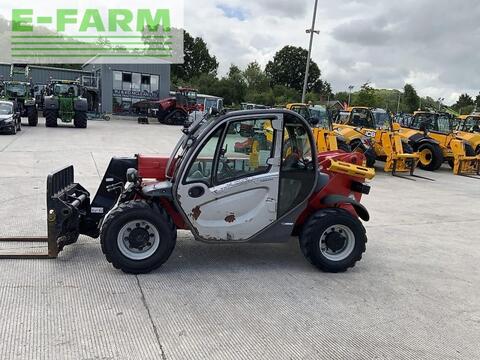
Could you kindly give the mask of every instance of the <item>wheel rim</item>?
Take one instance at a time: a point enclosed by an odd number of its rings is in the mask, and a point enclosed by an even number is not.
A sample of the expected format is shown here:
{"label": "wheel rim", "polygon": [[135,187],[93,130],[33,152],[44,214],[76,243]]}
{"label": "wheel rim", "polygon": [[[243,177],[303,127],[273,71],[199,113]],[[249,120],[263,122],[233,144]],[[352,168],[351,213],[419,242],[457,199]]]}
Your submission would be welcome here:
{"label": "wheel rim", "polygon": [[323,232],[320,238],[319,243],[320,250],[323,256],[329,260],[334,261],[341,261],[348,257],[352,252],[355,246],[355,237],[351,229],[344,225],[337,224],[329,227]]}
{"label": "wheel rim", "polygon": [[428,149],[422,149],[424,150],[420,151],[420,161],[423,165],[427,165],[431,163],[433,156],[432,157],[432,152]]}
{"label": "wheel rim", "polygon": [[125,224],[120,230],[117,237],[117,244],[120,251],[124,256],[132,260],[143,260],[153,255],[160,245],[160,236],[156,227],[149,222],[144,220],[134,220]]}

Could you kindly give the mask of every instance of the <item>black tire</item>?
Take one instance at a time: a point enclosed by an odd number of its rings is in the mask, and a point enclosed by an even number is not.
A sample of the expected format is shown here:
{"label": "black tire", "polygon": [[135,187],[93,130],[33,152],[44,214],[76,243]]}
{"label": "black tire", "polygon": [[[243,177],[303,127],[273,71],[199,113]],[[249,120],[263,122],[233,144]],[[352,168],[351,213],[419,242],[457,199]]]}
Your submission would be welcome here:
{"label": "black tire", "polygon": [[[466,143],[464,144],[465,150],[465,155],[468,156],[473,156],[477,155],[476,152],[470,144]],[[477,150],[479,150],[478,147]]]}
{"label": "black tire", "polygon": [[348,153],[350,153],[352,150],[349,144],[348,144],[344,141],[337,138],[337,145],[338,149]]}
{"label": "black tire", "polygon": [[38,112],[36,108],[37,107],[28,107],[27,109],[28,125],[32,127],[36,127],[38,124]]}
{"label": "black tire", "polygon": [[177,109],[173,111],[165,117],[164,122],[165,124],[170,125],[183,125],[187,120],[188,122],[188,115],[186,112]]}
{"label": "black tire", "polygon": [[87,113],[85,112],[75,112],[74,119],[74,124],[75,128],[87,128]]}
{"label": "black tire", "polygon": [[[330,272],[342,272],[355,265],[357,261],[361,260],[362,256],[366,249],[367,238],[365,229],[360,221],[346,210],[338,208],[327,208],[319,211],[311,216],[305,225],[300,235],[300,248],[306,259],[320,270]],[[328,229],[335,225],[345,227],[349,229],[354,238],[353,242],[343,251],[347,251],[349,247],[353,246],[349,252],[343,258],[336,260],[329,259],[325,253],[320,249],[320,241]],[[345,236],[340,232],[334,230],[325,236],[337,236],[337,239],[332,241],[345,241]]]}
{"label": "black tire", "polygon": [[[480,154],[480,148],[479,146],[477,149],[478,152],[476,152],[470,144],[466,143],[464,144],[465,154],[467,156],[474,156]],[[453,169],[454,167],[454,159],[448,159],[448,163],[451,168]]]}
{"label": "black tire", "polygon": [[360,139],[352,140],[350,144],[351,152],[360,152],[365,155],[366,162],[366,166],[372,168],[374,168],[377,158],[377,157],[373,148],[368,148],[364,145]]}
{"label": "black tire", "polygon": [[[438,170],[441,166],[444,160],[442,151],[438,144],[427,143],[420,144],[417,151],[421,153],[426,152],[427,156],[423,162],[421,160],[418,165],[421,169],[429,171],[433,171]],[[422,155],[421,158],[422,160]]]}
{"label": "black tire", "polygon": [[475,154],[478,155],[480,155],[480,145],[478,146],[477,147],[475,151]]}
{"label": "black tire", "polygon": [[16,135],[18,127],[19,126],[15,123],[12,127],[8,132],[9,135]]}
{"label": "black tire", "polygon": [[[176,228],[170,216],[161,208],[157,207],[154,209],[144,201],[138,200],[122,203],[110,213],[103,223],[100,236],[102,251],[105,255],[108,262],[112,263],[114,267],[127,273],[138,274],[147,273],[160,267],[170,256],[176,244]],[[117,238],[122,228],[130,222],[138,221],[148,221],[155,229],[160,234],[158,247],[155,252],[145,259],[135,260],[128,257],[123,253],[119,246]]]}
{"label": "black tire", "polygon": [[45,123],[46,127],[56,127],[58,126],[57,121],[57,116],[56,111],[52,110],[45,110],[44,113],[45,119]]}
{"label": "black tire", "polygon": [[413,147],[408,144],[409,143],[403,142],[402,143],[403,153],[408,154],[413,154],[414,152],[414,151]]}

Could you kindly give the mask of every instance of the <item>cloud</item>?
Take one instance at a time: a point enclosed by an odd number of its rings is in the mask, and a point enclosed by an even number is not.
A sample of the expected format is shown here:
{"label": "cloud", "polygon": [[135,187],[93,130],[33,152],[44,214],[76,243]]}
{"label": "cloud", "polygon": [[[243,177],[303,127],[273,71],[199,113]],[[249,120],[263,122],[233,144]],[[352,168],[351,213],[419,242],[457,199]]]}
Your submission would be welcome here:
{"label": "cloud", "polygon": [[[445,98],[453,103],[461,92],[466,92],[475,95],[479,92],[480,76],[478,69],[480,54],[476,49],[476,44],[480,43],[480,27],[477,22],[480,17],[480,2],[473,0],[455,2],[444,0],[405,0],[398,2],[375,0],[347,0],[337,3],[324,0],[319,0],[316,28],[322,32],[315,36],[312,57],[320,66],[324,78],[331,83],[335,91],[345,90],[349,83],[358,86],[370,80],[378,87],[402,88],[406,82],[412,83],[422,95]],[[283,45],[308,46],[308,38],[304,30],[310,27],[314,1],[300,0],[295,1],[275,0],[254,1],[250,0],[229,0],[226,6],[226,1],[210,0],[197,0],[194,6],[185,5],[186,12],[185,23],[188,31],[205,39],[212,52],[221,63],[220,74],[226,73],[231,63],[243,66],[254,59],[264,66]]]}

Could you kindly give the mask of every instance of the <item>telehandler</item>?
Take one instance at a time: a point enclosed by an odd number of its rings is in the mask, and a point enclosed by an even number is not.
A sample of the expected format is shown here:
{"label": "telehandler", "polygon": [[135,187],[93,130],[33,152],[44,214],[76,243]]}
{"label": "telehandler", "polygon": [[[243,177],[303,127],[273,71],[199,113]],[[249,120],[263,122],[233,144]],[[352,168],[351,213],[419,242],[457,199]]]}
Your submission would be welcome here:
{"label": "telehandler", "polygon": [[309,105],[300,103],[292,103],[286,105],[286,108],[295,112],[296,112],[305,118],[311,125],[318,152],[323,152],[339,150],[350,152],[352,151],[351,147],[347,143],[344,137],[343,137],[333,129],[332,121],[330,116],[317,117],[311,109]]}
{"label": "telehandler", "polygon": [[334,126],[347,140],[354,151],[364,152],[367,159],[367,165],[373,167],[377,159],[385,161],[384,172],[391,172],[394,177],[398,173],[408,172],[414,177],[414,171],[419,161],[419,154],[414,152],[410,145],[401,139],[399,132],[399,126],[395,124],[389,114],[385,110],[379,109],[373,109],[366,107],[349,107],[346,112],[340,113]]}
{"label": "telehandler", "polygon": [[[455,131],[454,126],[454,119],[452,115],[442,112],[419,111],[415,112],[411,122],[408,126],[407,132],[417,131],[417,135],[423,135],[433,138],[439,145],[442,155],[442,159],[446,160],[452,168],[455,175],[460,175],[479,174],[480,166],[480,155],[476,155],[473,147],[467,140]],[[427,159],[429,152],[425,151],[420,154],[421,159]]]}
{"label": "telehandler", "polygon": [[[50,175],[47,181],[48,244],[51,257],[55,257],[64,246],[75,242],[80,234],[100,239],[102,251],[114,267],[129,273],[146,273],[159,267],[166,262],[174,249],[179,229],[190,230],[196,240],[211,243],[255,243],[287,241],[292,236],[299,237],[300,248],[307,260],[321,270],[333,272],[344,271],[361,259],[367,242],[366,232],[360,220],[369,221],[369,213],[360,202],[362,195],[369,193],[370,188],[364,181],[373,173],[360,165],[364,159],[362,154],[337,152],[318,154],[310,127],[304,118],[293,112],[282,109],[269,109],[231,112],[221,116],[212,116],[197,120],[183,130],[184,134],[169,157],[162,156],[140,155],[130,158],[112,158],[95,197],[91,203],[89,193],[79,184],[75,183],[73,165]],[[254,163],[250,162],[249,154],[240,154],[231,150],[238,136],[232,129],[239,125],[251,124],[256,121],[268,122],[273,130],[274,142],[264,144],[263,152]]]}
{"label": "telehandler", "polygon": [[459,117],[455,119],[455,124],[454,128],[455,133],[459,138],[463,139],[469,143],[472,147],[477,155],[480,155],[480,114],[474,113],[470,115],[464,115]]}

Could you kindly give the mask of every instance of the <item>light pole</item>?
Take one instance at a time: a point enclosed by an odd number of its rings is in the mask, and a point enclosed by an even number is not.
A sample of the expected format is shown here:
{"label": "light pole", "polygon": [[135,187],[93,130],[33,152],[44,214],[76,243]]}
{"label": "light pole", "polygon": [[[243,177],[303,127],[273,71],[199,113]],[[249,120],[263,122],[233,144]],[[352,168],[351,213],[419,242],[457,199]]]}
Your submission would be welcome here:
{"label": "light pole", "polygon": [[396,112],[398,115],[400,106],[401,98],[401,92],[399,91],[398,103],[397,104],[397,110]]}
{"label": "light pole", "polygon": [[311,28],[306,30],[306,33],[311,35],[310,36],[309,46],[307,58],[305,75],[303,88],[302,95],[302,103],[305,103],[305,99],[308,81],[311,54],[313,39],[314,34],[318,34],[321,32],[315,29],[316,16],[318,3],[318,0],[315,0],[314,10],[313,15],[312,24]]}
{"label": "light pole", "polygon": [[439,112],[441,109],[442,102],[446,99],[442,98],[438,98],[439,105],[438,110]]}
{"label": "light pole", "polygon": [[349,85],[348,87],[349,91],[348,102],[348,106],[350,106],[351,98],[351,94],[354,87],[353,85]]}

